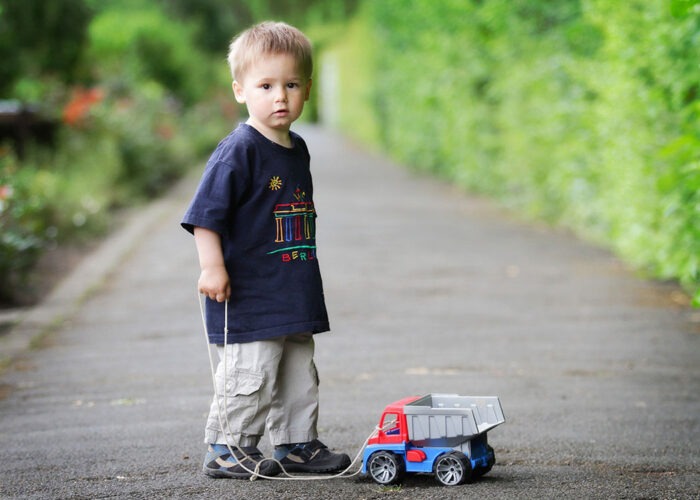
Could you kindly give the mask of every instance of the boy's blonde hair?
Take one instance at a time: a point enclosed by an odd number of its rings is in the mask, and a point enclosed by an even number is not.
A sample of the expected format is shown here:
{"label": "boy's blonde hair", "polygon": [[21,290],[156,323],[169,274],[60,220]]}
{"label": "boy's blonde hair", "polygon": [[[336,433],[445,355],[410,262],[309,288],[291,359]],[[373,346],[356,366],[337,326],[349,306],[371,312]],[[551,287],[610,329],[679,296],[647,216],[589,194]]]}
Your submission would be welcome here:
{"label": "boy's blonde hair", "polygon": [[288,54],[295,57],[299,70],[306,79],[310,79],[313,67],[312,60],[312,50],[310,41],[301,31],[285,23],[266,21],[251,27],[234,38],[229,47],[228,61],[233,79],[241,81],[248,69],[254,61],[265,55]]}

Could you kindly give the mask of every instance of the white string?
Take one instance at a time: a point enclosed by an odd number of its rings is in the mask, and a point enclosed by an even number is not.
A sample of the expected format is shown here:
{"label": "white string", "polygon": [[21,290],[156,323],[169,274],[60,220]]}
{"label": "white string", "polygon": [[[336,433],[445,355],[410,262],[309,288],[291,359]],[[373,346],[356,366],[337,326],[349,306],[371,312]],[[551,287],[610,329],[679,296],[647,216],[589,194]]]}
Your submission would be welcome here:
{"label": "white string", "polygon": [[[201,295],[198,291],[198,299],[209,360],[210,368],[216,401],[219,424],[225,437],[228,450],[232,457],[236,457],[232,448],[237,449],[243,458],[238,460],[238,464],[247,472],[251,474],[251,481],[260,478],[272,480],[304,480],[309,481],[328,480],[340,478],[348,478],[356,476],[361,472],[361,468],[352,473],[348,473],[360,457],[369,440],[377,435],[381,428],[377,425],[363,443],[358,452],[347,468],[333,475],[315,476],[295,476],[287,472],[282,464],[274,458],[265,458],[257,463],[255,470],[248,469],[241,461],[248,459],[252,461],[242,448],[236,444],[229,441],[229,436],[232,436],[228,420],[223,418],[217,384],[213,358],[210,346],[206,318]],[[227,373],[227,361],[226,348],[228,337],[228,301],[227,299],[223,310],[225,315],[224,326],[224,357],[223,362],[224,384],[224,408],[228,408],[227,391],[225,380]],[[284,477],[273,477],[260,474],[260,465],[267,461],[272,461],[278,464]]]}

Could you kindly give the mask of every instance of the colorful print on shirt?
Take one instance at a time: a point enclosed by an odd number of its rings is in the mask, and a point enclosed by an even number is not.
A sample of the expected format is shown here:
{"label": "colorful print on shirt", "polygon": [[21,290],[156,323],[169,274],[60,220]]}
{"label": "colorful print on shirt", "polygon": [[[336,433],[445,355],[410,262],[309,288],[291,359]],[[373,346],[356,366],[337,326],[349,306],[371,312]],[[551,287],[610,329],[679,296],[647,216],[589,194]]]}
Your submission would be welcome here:
{"label": "colorful print on shirt", "polygon": [[[275,226],[275,243],[276,248],[267,254],[280,255],[282,262],[301,262],[315,260],[316,256],[315,231],[315,223],[316,213],[312,201],[306,201],[306,193],[298,186],[294,194],[295,201],[275,205],[273,215]],[[271,179],[270,186],[272,190],[273,180],[281,186],[282,182],[278,175]]]}

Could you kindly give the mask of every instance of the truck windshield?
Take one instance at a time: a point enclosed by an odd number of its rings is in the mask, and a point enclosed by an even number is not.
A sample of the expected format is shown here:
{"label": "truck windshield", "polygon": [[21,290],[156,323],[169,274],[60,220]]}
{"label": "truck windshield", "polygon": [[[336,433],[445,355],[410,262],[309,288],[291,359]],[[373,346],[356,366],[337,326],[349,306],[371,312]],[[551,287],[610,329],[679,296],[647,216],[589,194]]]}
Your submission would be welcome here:
{"label": "truck windshield", "polygon": [[399,434],[400,430],[399,428],[398,415],[394,413],[389,413],[384,416],[381,427],[384,431],[386,435],[394,435]]}

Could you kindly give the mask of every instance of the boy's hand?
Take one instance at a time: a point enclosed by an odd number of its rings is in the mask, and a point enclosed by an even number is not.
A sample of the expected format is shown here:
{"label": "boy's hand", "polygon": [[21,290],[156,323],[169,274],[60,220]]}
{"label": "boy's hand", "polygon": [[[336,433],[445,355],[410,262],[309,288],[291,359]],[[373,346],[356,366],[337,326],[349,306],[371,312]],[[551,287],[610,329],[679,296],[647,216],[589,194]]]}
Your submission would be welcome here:
{"label": "boy's hand", "polygon": [[195,227],[194,234],[199,256],[201,272],[198,284],[198,288],[199,292],[218,302],[222,302],[229,299],[231,294],[230,279],[225,266],[222,252],[220,235],[212,230],[200,227]]}
{"label": "boy's hand", "polygon": [[222,302],[229,299],[231,292],[230,281],[225,266],[213,266],[202,269],[198,283],[199,292],[218,302]]}

